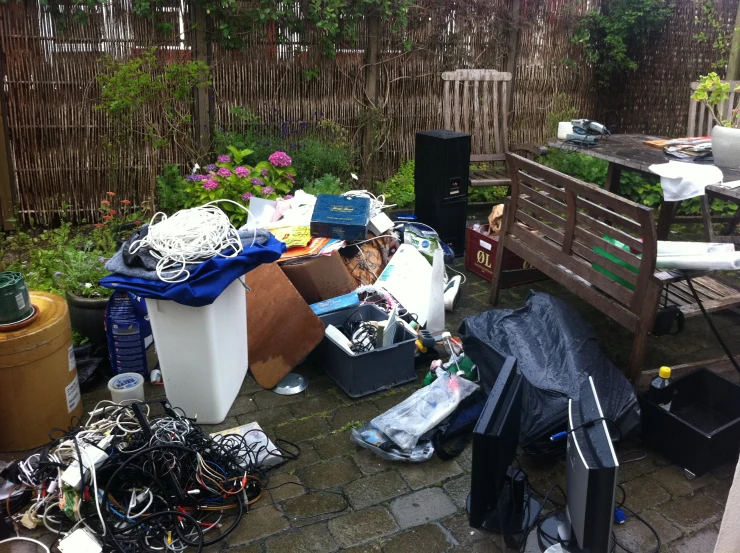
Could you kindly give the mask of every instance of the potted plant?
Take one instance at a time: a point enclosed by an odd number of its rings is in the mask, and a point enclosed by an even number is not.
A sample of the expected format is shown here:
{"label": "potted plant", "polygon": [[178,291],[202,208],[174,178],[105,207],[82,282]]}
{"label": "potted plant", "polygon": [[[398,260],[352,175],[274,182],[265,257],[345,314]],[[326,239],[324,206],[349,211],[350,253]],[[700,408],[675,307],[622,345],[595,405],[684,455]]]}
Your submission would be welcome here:
{"label": "potted plant", "polygon": [[[730,83],[721,81],[717,73],[713,72],[700,77],[698,87],[692,95],[693,99],[705,105],[716,123],[712,130],[712,151],[715,164],[721,167],[740,167],[740,110],[737,109],[737,105],[729,106],[725,103],[729,101]],[[729,113],[730,119],[723,119],[724,113]],[[734,91],[740,91],[740,85]]]}

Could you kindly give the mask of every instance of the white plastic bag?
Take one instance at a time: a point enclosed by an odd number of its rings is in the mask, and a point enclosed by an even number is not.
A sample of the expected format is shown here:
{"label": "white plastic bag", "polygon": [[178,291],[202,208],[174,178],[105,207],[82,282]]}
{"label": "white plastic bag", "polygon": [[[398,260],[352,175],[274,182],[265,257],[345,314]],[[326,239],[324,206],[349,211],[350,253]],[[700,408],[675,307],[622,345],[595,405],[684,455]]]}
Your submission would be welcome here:
{"label": "white plastic bag", "polygon": [[460,401],[478,389],[477,384],[438,369],[437,374],[438,378],[431,384],[417,391],[404,401],[372,420],[371,424],[383,433],[403,450],[408,451],[414,448],[422,435],[439,424],[455,410]]}

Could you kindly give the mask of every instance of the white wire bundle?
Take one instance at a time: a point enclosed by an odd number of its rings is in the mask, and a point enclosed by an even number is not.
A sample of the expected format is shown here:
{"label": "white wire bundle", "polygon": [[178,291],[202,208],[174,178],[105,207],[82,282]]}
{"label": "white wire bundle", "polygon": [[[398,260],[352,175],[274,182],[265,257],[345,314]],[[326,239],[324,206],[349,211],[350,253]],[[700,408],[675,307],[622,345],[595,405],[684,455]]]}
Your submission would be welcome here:
{"label": "white wire bundle", "polygon": [[[157,276],[164,282],[173,283],[183,282],[191,276],[186,266],[199,264],[216,256],[228,258],[237,257],[243,250],[238,231],[230,222],[228,216],[217,206],[218,200],[199,207],[178,211],[170,217],[161,212],[156,213],[151,220],[147,235],[139,240],[133,241],[129,248],[129,253],[134,254],[143,247],[148,247],[152,256],[158,260],[156,267]],[[235,204],[248,212],[247,208],[229,200],[219,200]]]}
{"label": "white wire bundle", "polygon": [[343,196],[350,197],[365,197],[370,199],[370,219],[380,214],[383,209],[394,207],[396,204],[385,205],[385,197],[383,194],[376,196],[366,190],[351,190],[344,193]]}

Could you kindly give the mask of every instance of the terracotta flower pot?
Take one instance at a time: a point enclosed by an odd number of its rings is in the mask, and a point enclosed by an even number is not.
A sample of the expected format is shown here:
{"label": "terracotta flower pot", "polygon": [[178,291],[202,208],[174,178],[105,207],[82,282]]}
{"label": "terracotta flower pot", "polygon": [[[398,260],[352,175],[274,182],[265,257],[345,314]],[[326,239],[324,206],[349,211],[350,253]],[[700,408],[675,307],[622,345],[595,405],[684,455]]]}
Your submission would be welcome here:
{"label": "terracotta flower pot", "polygon": [[104,325],[104,319],[108,298],[86,298],[66,292],[66,298],[68,305],[72,328],[76,331],[90,339],[90,342],[96,345],[105,346],[107,343]]}

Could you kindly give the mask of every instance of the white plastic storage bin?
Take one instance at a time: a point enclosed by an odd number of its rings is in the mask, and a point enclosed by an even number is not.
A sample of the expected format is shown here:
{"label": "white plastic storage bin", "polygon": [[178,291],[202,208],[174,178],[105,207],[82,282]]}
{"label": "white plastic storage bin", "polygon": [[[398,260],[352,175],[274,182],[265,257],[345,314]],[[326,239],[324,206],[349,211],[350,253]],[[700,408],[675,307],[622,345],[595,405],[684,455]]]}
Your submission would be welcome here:
{"label": "white plastic storage bin", "polygon": [[247,314],[245,289],[239,280],[234,280],[210,306],[192,307],[166,300],[145,299],[161,368],[167,397],[172,406],[182,408],[189,417],[197,417],[197,423],[216,424],[223,421],[237,395],[248,369],[247,338]]}

